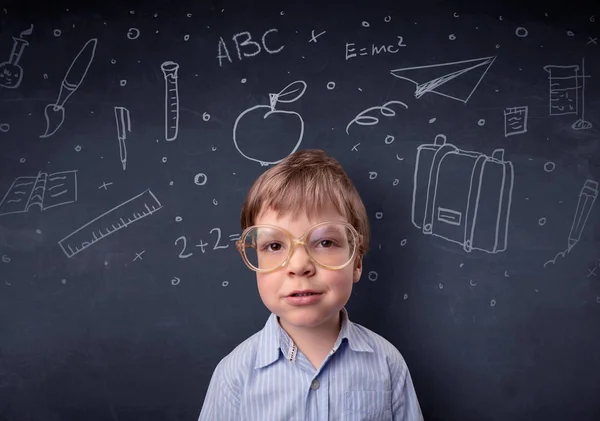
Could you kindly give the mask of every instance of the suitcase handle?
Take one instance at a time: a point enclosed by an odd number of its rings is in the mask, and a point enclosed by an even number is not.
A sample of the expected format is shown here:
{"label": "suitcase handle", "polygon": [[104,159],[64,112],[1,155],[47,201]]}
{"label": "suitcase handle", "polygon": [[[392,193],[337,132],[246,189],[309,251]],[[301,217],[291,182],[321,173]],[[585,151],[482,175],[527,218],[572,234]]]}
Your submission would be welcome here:
{"label": "suitcase handle", "polygon": [[434,141],[434,144],[438,146],[441,146],[446,144],[446,136],[443,134],[437,134]]}
{"label": "suitcase handle", "polygon": [[504,160],[504,149],[495,149],[492,154],[492,158],[501,162],[505,161]]}

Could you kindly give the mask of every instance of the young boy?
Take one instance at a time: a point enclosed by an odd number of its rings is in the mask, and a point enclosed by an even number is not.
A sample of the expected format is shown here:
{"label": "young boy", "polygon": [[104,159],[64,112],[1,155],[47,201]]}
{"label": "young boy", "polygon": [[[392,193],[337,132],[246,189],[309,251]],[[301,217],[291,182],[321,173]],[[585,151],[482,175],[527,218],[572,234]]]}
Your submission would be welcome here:
{"label": "young boy", "polygon": [[242,235],[236,245],[246,265],[256,273],[259,295],[271,314],[263,329],[246,340],[220,361],[213,374],[198,421],[252,420],[257,421],[324,420],[423,420],[408,368],[399,351],[387,340],[366,328],[350,321],[345,306],[351,294],[353,284],[359,281],[362,271],[362,259],[367,250],[370,236],[368,219],[364,205],[356,189],[338,161],[319,150],[300,150],[260,175],[249,191],[241,212]]}

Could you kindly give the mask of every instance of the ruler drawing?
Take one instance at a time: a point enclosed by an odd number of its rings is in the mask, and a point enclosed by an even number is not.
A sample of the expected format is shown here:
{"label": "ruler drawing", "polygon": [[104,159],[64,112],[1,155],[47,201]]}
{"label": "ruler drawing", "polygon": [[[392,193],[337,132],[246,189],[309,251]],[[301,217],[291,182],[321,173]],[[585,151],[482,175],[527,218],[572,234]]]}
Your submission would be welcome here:
{"label": "ruler drawing", "polygon": [[140,194],[126,201],[104,213],[79,228],[59,241],[58,243],[67,257],[70,258],[106,237],[119,230],[126,227],[135,222],[158,211],[162,206],[153,193],[148,189]]}

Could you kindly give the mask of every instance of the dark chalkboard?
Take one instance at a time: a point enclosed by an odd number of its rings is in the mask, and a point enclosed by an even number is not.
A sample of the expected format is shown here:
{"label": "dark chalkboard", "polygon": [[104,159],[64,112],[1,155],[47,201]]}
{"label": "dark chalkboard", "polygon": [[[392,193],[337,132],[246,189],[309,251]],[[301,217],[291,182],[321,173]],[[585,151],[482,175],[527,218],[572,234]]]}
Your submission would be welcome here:
{"label": "dark chalkboard", "polygon": [[239,214],[247,189],[262,172],[297,149],[320,148],[341,161],[363,197],[371,220],[372,243],[364,262],[364,273],[347,306],[351,319],[385,336],[401,351],[408,364],[427,420],[600,420],[600,203],[597,199],[600,179],[600,29],[595,10],[577,3],[539,8],[520,3],[466,2],[364,3],[148,1],[131,7],[124,2],[10,2],[0,5],[0,312],[0,420],[193,420],[198,416],[213,368],[231,349],[263,326],[269,314],[257,294],[254,274],[245,267],[232,242],[240,235]]}

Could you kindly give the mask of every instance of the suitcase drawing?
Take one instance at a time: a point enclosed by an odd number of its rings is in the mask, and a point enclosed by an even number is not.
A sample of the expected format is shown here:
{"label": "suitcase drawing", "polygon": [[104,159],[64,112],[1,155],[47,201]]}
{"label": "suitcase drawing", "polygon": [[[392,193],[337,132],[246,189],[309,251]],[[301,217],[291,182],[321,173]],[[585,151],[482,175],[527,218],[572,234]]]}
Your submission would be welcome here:
{"label": "suitcase drawing", "polygon": [[438,134],[433,144],[424,144],[418,147],[414,176],[412,212],[412,223],[425,234],[437,236],[462,246],[465,251],[479,250],[489,253],[498,253],[506,250],[514,176],[513,163],[504,160],[504,149],[497,149],[489,156],[479,152],[461,150],[446,141],[446,135]]}

